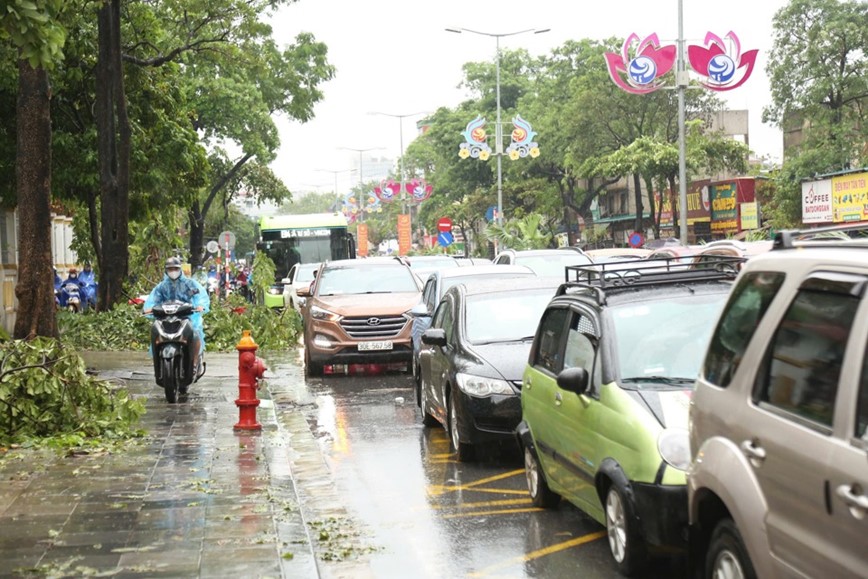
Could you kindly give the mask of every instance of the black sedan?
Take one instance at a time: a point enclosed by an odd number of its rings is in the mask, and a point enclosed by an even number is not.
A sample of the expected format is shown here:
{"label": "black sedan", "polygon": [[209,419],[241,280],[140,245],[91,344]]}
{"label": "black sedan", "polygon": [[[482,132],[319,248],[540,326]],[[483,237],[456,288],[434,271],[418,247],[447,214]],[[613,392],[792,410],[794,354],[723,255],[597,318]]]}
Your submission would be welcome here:
{"label": "black sedan", "polygon": [[515,427],[521,420],[520,394],[522,376],[541,314],[553,296],[558,285],[556,281],[531,278],[517,278],[504,281],[480,282],[471,286],[458,285],[446,291],[435,312],[431,327],[422,334],[423,347],[420,352],[421,406],[422,421],[425,426],[443,425],[447,430],[460,461],[473,460],[475,446],[513,440]]}

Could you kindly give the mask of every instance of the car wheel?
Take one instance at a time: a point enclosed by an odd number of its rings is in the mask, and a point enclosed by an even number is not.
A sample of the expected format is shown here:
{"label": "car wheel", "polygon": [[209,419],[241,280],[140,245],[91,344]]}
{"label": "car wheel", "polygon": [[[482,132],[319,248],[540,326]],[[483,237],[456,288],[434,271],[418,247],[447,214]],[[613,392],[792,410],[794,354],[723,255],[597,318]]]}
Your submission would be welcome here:
{"label": "car wheel", "polygon": [[704,577],[715,579],[756,579],[756,575],[739,532],[732,519],[724,518],[716,525],[712,534],[706,560]]}
{"label": "car wheel", "polygon": [[432,427],[438,424],[437,419],[432,416],[427,410],[428,406],[428,397],[423,387],[420,393],[420,410],[422,417],[422,422],[425,427]]}
{"label": "car wheel", "polygon": [[645,545],[634,528],[634,519],[631,515],[631,507],[615,484],[611,484],[607,490],[605,504],[605,515],[610,551],[621,573],[628,576],[634,575],[643,569],[646,561]]}
{"label": "car wheel", "polygon": [[305,347],[305,375],[311,377],[318,377],[323,375],[323,365],[311,361],[308,349]]}
{"label": "car wheel", "polygon": [[460,462],[468,462],[473,460],[473,446],[461,441],[458,425],[458,413],[454,395],[450,395],[448,404],[449,414],[448,423],[450,438],[454,449]]}
{"label": "car wheel", "polygon": [[550,490],[545,480],[541,466],[536,457],[530,448],[525,447],[524,454],[525,471],[528,489],[530,495],[534,506],[542,508],[552,508],[557,506],[561,499],[560,495]]}

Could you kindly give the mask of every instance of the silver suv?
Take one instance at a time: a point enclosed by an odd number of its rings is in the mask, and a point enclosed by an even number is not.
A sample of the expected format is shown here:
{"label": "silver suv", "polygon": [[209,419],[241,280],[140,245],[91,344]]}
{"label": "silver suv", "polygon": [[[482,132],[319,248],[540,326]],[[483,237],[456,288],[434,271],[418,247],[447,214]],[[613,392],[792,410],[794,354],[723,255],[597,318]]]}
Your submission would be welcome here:
{"label": "silver suv", "polygon": [[868,572],[868,316],[868,237],[852,238],[862,232],[841,228],[779,233],[772,251],[749,260],[740,274],[715,329],[690,407],[690,438],[692,465],[688,475],[691,564],[696,577],[865,577]]}

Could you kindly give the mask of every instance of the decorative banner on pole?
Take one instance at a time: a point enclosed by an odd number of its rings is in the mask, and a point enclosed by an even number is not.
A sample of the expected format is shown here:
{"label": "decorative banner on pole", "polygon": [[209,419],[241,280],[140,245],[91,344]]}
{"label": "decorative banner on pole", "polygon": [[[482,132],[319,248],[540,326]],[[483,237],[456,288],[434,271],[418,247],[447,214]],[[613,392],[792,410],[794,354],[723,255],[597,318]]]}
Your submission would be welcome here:
{"label": "decorative banner on pole", "polygon": [[[739,40],[735,33],[731,31],[724,37],[730,40],[730,50],[727,50],[727,44],[718,36],[710,32],[705,35],[705,46],[697,45],[691,45],[687,47],[688,58],[691,68],[706,79],[699,82],[705,88],[715,91],[726,91],[734,89],[740,86],[750,77],[759,51],[756,49],[741,53]],[[738,75],[739,69],[745,69]]]}
{"label": "decorative banner on pole", "polygon": [[398,243],[398,251],[399,255],[407,255],[412,248],[411,233],[411,222],[409,214],[399,214],[397,221]]}
{"label": "decorative banner on pole", "polygon": [[357,236],[358,237],[357,244],[357,252],[359,256],[363,257],[367,257],[368,253],[368,227],[366,223],[358,223]]}
{"label": "decorative banner on pole", "polygon": [[420,179],[414,179],[405,185],[407,193],[411,195],[412,200],[415,202],[420,203],[426,200],[430,197],[434,187]]}
{"label": "decorative banner on pole", "polygon": [[349,193],[342,203],[341,211],[347,218],[349,224],[353,223],[364,213],[380,213],[383,209],[379,199],[375,192],[367,193],[361,205],[355,194]]}
{"label": "decorative banner on pole", "polygon": [[511,134],[512,142],[505,151],[511,160],[516,160],[525,157],[529,155],[533,158],[539,157],[539,151],[538,144],[532,140],[537,134],[532,128],[530,124],[518,115],[513,120],[514,129]]}
{"label": "decorative banner on pole", "polygon": [[486,144],[487,136],[485,129],[486,120],[479,114],[473,121],[469,122],[462,134],[466,142],[460,144],[459,153],[459,157],[465,159],[469,157],[478,158],[483,161],[489,160],[491,153],[491,148]]}
{"label": "decorative banner on pole", "polygon": [[393,181],[388,181],[374,188],[374,193],[381,202],[393,202],[400,193],[401,184]]}
{"label": "decorative banner on pole", "polygon": [[[624,42],[621,54],[605,53],[609,74],[617,86],[632,94],[647,94],[662,88],[664,84],[663,77],[672,70],[677,58],[677,46],[673,44],[661,46],[656,32],[640,41],[638,35],[632,33]],[[755,49],[742,53],[739,38],[731,31],[723,38],[711,32],[706,33],[704,45],[688,45],[687,52],[690,67],[703,78],[698,82],[705,88],[718,92],[731,90],[743,85],[751,75],[759,50]]]}
{"label": "decorative banner on pole", "polygon": [[[611,53],[605,53],[609,74],[615,84],[628,93],[637,94],[647,94],[655,91],[663,86],[662,78],[671,70],[676,61],[677,55],[677,48],[674,44],[661,46],[657,34],[653,34],[640,41],[637,34],[633,33],[628,36],[623,45],[621,54]],[[638,45],[634,51],[630,50],[637,41]]]}

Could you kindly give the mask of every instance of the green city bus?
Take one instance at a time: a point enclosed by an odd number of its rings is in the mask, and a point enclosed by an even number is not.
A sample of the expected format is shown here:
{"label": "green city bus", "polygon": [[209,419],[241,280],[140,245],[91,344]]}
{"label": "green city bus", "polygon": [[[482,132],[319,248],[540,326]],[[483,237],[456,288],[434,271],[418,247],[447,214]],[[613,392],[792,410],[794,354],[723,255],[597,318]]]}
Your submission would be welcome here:
{"label": "green city bus", "polygon": [[348,231],[347,218],[341,213],[320,213],[314,214],[265,216],[259,220],[259,240],[256,246],[258,251],[262,251],[275,263],[275,282],[265,297],[265,304],[270,307],[282,308],[284,304],[283,293],[284,280],[295,263],[315,263],[331,260],[356,258],[355,238]]}

